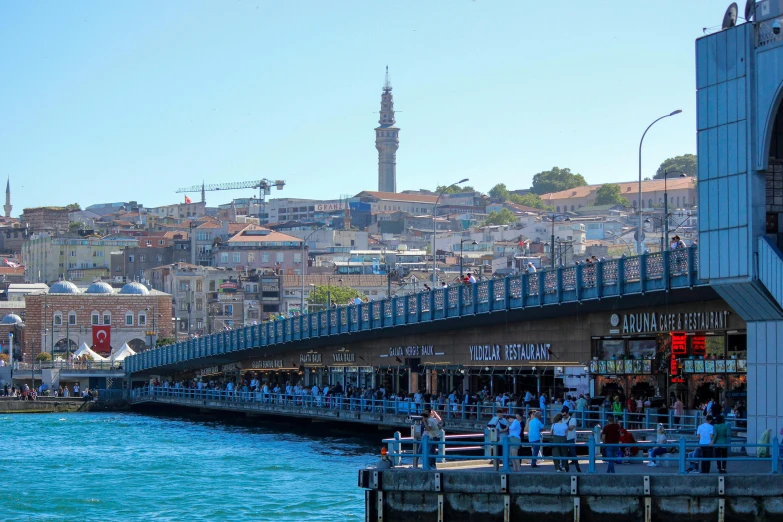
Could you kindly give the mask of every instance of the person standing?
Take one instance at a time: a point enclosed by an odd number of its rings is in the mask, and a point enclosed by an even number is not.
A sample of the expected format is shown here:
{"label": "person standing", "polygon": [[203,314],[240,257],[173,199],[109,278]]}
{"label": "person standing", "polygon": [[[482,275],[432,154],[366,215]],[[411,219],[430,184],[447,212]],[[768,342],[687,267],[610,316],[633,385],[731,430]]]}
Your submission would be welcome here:
{"label": "person standing", "polygon": [[543,421],[543,423],[546,423],[547,415],[547,399],[545,394],[543,393],[542,392],[539,398],[539,404],[541,412],[541,417]]}
{"label": "person standing", "polygon": [[616,423],[614,415],[607,415],[607,423],[604,427],[601,433],[601,442],[604,444],[609,444],[613,445],[604,448],[604,454],[608,464],[607,473],[615,473],[615,461],[618,457],[619,453],[619,447],[614,445],[619,444],[620,440],[620,426]]}
{"label": "person standing", "polygon": [[725,422],[725,418],[721,415],[718,415],[713,426],[714,432],[714,436],[713,440],[714,446],[714,455],[716,459],[716,463],[719,473],[726,474],[726,466],[730,441],[730,426]]}
{"label": "person standing", "polygon": [[539,455],[541,440],[541,430],[545,427],[541,419],[541,412],[533,410],[530,414],[530,419],[527,426],[528,428],[528,441],[531,445],[531,467],[534,468],[538,467],[536,463],[537,458]]}
{"label": "person standing", "polygon": [[429,456],[425,456],[425,458],[429,458],[429,465],[431,469],[436,469],[436,459],[433,455],[437,454],[438,448],[438,444],[441,440],[443,436],[443,431],[441,427],[441,420],[437,413],[433,412],[430,408],[426,408],[422,414],[422,422],[425,433],[429,438]]}
{"label": "person standing", "polygon": [[578,415],[578,419],[581,424],[581,427],[585,427],[587,419],[586,418],[586,412],[588,404],[586,399],[584,395],[580,395],[578,401],[577,399],[576,407]]}
{"label": "person standing", "polygon": [[509,447],[512,471],[518,472],[521,471],[521,462],[518,458],[519,448],[521,444],[522,432],[524,430],[525,422],[522,414],[518,412],[513,416],[508,416],[511,421],[509,428]]}
{"label": "person standing", "polygon": [[564,418],[562,413],[557,413],[554,418],[551,426],[552,442],[559,445],[552,447],[553,464],[556,472],[562,472],[566,471],[568,453],[567,449],[564,445],[566,444],[566,436],[568,427],[567,423],[562,421]]}
{"label": "person standing", "polygon": [[[575,417],[571,415],[569,409],[563,408],[564,421],[567,425],[566,442],[568,443],[567,454],[568,458],[571,459],[570,463],[575,466],[577,472],[581,474],[581,470],[576,452],[577,428],[578,421]],[[566,471],[569,471],[569,461],[565,461],[565,467]]]}
{"label": "person standing", "polygon": [[684,414],[684,405],[681,399],[678,396],[674,404],[674,408],[673,419],[675,427],[679,427],[680,421]]}
{"label": "person standing", "polygon": [[714,443],[715,431],[713,425],[713,417],[709,414],[704,421],[697,429],[697,434],[699,438],[699,446],[701,450],[701,456],[703,460],[701,462],[701,474],[708,474],[710,471],[710,459],[712,456],[712,447]]}

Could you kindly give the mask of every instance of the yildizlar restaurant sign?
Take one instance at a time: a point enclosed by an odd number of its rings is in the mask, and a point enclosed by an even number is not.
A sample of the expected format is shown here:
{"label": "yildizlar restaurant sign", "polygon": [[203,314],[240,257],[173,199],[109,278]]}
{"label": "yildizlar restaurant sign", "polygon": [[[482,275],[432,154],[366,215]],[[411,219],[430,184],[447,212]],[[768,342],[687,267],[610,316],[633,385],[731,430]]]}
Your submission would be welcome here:
{"label": "yildizlar restaurant sign", "polygon": [[549,343],[543,343],[539,344],[522,344],[494,345],[475,345],[469,347],[471,361],[489,362],[494,361],[543,361],[550,360],[552,354]]}

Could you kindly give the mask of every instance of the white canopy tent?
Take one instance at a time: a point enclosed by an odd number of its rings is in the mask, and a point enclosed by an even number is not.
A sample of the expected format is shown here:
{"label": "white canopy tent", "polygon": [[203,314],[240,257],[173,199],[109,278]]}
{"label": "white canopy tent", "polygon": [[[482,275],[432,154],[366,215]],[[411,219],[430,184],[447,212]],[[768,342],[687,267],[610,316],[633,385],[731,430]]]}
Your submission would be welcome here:
{"label": "white canopy tent", "polygon": [[73,357],[78,359],[83,356],[86,356],[90,359],[94,361],[105,361],[106,359],[94,351],[84,342],[81,347],[75,352],[74,351]]}
{"label": "white canopy tent", "polygon": [[129,356],[137,354],[133,349],[132,350],[126,342],[120,348],[112,353],[110,357],[111,361],[122,361]]}

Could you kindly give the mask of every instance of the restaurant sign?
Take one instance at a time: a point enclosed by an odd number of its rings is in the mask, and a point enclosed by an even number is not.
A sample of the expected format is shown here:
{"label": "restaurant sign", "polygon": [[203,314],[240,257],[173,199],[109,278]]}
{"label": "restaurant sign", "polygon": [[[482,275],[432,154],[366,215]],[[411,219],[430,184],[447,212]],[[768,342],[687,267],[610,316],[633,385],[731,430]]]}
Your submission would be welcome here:
{"label": "restaurant sign", "polygon": [[354,363],[356,359],[356,354],[349,352],[337,352],[332,354],[334,363]]}
{"label": "restaurant sign", "polygon": [[389,356],[393,357],[397,356],[402,357],[402,356],[409,357],[432,356],[435,355],[433,345],[417,345],[413,346],[398,346],[389,348]]}
{"label": "restaurant sign", "polygon": [[314,363],[312,364],[317,364],[322,362],[322,355],[319,353],[309,352],[311,353],[300,354],[299,358],[299,362],[303,364]]}
{"label": "restaurant sign", "polygon": [[477,345],[469,347],[471,361],[489,362],[496,361],[543,361],[550,360],[552,355],[550,343],[540,343],[538,344],[510,344],[502,346],[500,345]]}
{"label": "restaurant sign", "polygon": [[679,331],[728,330],[728,322],[731,311],[714,311],[709,312],[675,313],[671,314],[643,313],[618,315],[614,313],[609,320],[612,327],[618,327],[622,323],[622,334],[637,333],[653,333]]}
{"label": "restaurant sign", "polygon": [[256,369],[275,369],[283,367],[283,360],[255,360],[250,362],[250,367]]}

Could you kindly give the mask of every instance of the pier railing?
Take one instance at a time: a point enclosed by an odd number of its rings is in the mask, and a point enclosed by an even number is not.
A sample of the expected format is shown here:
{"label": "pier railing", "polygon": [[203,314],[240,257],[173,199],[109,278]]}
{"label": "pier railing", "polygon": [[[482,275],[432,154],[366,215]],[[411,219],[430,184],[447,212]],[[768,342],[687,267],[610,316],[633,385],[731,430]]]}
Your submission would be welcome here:
{"label": "pier railing", "polygon": [[253,348],[347,333],[374,330],[493,312],[531,308],[678,288],[698,286],[698,250],[696,246],[662,253],[653,253],[548,270],[438,289],[315,312],[220,332],[148,350],[127,358],[124,363],[128,374],[201,358],[205,358]]}
{"label": "pier railing", "polygon": [[[709,462],[725,461],[727,471],[743,462],[745,472],[749,467],[756,473],[780,473],[780,443],[774,434],[768,444],[748,444],[744,442],[735,442],[723,445],[699,445],[696,440],[681,436],[664,444],[646,441],[611,444],[600,442],[590,435],[587,442],[514,442],[506,435],[497,440],[472,442],[470,448],[464,448],[464,442],[452,440],[447,436],[442,440],[431,439],[426,433],[420,438],[403,437],[397,432],[394,438],[382,440],[387,448],[386,454],[394,465],[434,470],[445,464],[459,462],[479,464],[509,471],[525,462],[542,463],[551,460],[555,468],[568,466],[569,462],[578,461],[580,465],[587,464],[587,473],[597,473],[599,464],[643,464],[673,468],[678,474],[698,473],[702,463]],[[651,457],[648,451],[660,447],[665,453]],[[726,449],[726,456],[716,454],[715,449]],[[545,456],[546,451],[551,451],[551,455]]]}
{"label": "pier railing", "polygon": [[14,362],[13,367],[14,371],[38,371],[44,369],[77,370],[121,370],[123,367],[123,361],[110,361],[51,361],[30,363],[22,362]]}

